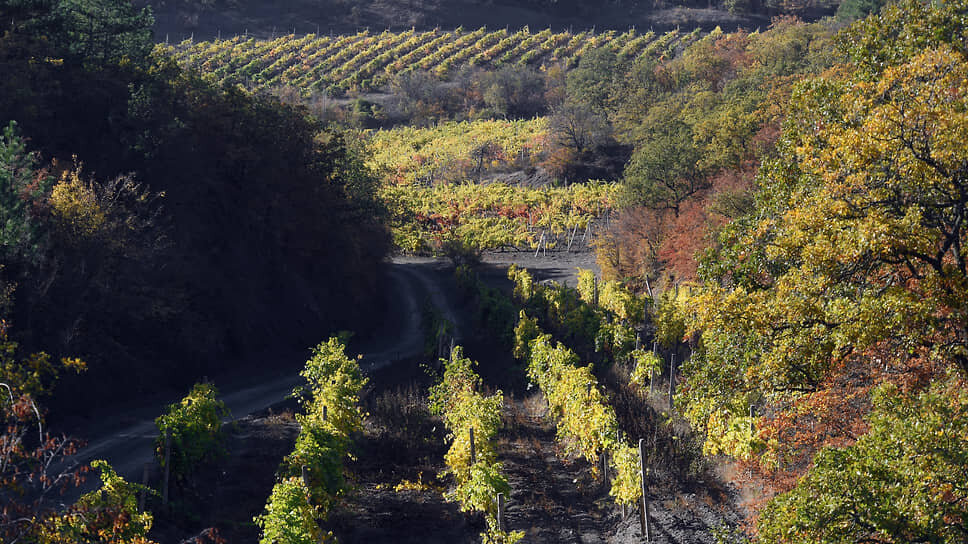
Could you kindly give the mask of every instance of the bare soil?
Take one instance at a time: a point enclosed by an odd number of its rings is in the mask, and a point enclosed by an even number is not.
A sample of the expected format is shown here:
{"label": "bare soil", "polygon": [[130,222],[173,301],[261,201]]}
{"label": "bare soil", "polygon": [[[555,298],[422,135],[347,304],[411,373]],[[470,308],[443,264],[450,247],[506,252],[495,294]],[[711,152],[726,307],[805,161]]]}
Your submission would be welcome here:
{"label": "bare soil", "polygon": [[[442,421],[429,414],[426,404],[425,386],[412,383],[371,392],[365,401],[370,414],[364,434],[356,443],[356,458],[347,465],[350,480],[355,488],[331,514],[327,523],[342,544],[366,543],[424,543],[437,544],[474,542],[481,528],[476,525],[477,520],[460,512],[456,504],[445,501],[443,496],[447,483],[437,477],[444,469],[443,458],[446,448]],[[380,383],[378,389],[388,384]]]}
{"label": "bare soil", "polygon": [[[443,497],[453,482],[439,476],[444,470],[443,458],[448,446],[442,421],[428,413],[425,390],[431,381],[421,363],[427,359],[419,355],[369,369],[370,384],[363,398],[368,417],[364,433],[355,439],[354,459],[346,464],[352,488],[323,524],[343,543],[479,543],[484,524],[479,516],[466,514]],[[545,400],[518,375],[523,371],[504,355],[488,354],[487,343],[478,339],[468,355],[480,362],[487,375],[503,375],[517,386],[505,391],[504,427],[497,438],[498,455],[512,489],[506,508],[507,529],[525,531],[527,543],[590,543],[629,544],[642,542],[637,511],[624,515],[609,497],[606,485],[585,460],[568,458],[555,438],[555,426],[547,417]],[[263,510],[283,457],[291,451],[298,427],[284,411],[295,407],[282,404],[239,421],[228,432],[228,459],[200,470],[191,485],[172,493],[175,505],[168,514],[156,507],[156,529],[152,536],[161,544],[177,544],[213,526],[229,544],[258,542],[258,530],[251,519]],[[737,494],[705,472],[683,476],[682,468],[658,466],[649,483],[653,543],[714,543],[721,528],[736,527],[742,515]],[[511,261],[530,268],[539,278],[573,282],[576,266],[595,268],[591,252],[548,252],[548,257],[521,252],[487,254],[483,268],[494,282],[506,281],[504,267]],[[445,305],[450,314],[466,314],[444,262],[407,258],[408,270],[417,270],[412,296]],[[616,391],[615,402],[621,405],[623,428],[628,434],[651,436],[658,419],[652,408]],[[475,335],[469,323],[462,322],[469,335]]]}
{"label": "bare soil", "polygon": [[505,471],[512,489],[507,512],[508,529],[525,531],[525,542],[548,543],[603,543],[619,517],[608,497],[607,488],[585,460],[568,458],[555,439],[555,425],[547,419],[546,403],[539,393],[520,398],[509,398],[506,407],[505,427],[499,441],[498,456],[505,465]]}
{"label": "bare soil", "polygon": [[595,252],[586,246],[576,251],[569,251],[565,248],[537,251],[493,251],[485,253],[482,257],[482,261],[486,266],[480,272],[485,281],[489,277],[506,277],[506,268],[513,263],[520,267],[528,269],[538,281],[550,280],[574,287],[577,283],[577,272],[579,268],[590,269],[599,275],[600,269],[596,261]]}
{"label": "bare soil", "polygon": [[[199,468],[190,484],[172,487],[170,507],[164,508],[158,496],[147,503],[156,518],[150,538],[162,544],[176,544],[201,534],[212,526],[227,543],[257,543],[259,538],[259,530],[252,519],[262,512],[275,482],[275,473],[284,457],[292,451],[299,428],[290,412],[244,417],[226,428],[226,458]],[[156,467],[153,479],[159,480]]]}

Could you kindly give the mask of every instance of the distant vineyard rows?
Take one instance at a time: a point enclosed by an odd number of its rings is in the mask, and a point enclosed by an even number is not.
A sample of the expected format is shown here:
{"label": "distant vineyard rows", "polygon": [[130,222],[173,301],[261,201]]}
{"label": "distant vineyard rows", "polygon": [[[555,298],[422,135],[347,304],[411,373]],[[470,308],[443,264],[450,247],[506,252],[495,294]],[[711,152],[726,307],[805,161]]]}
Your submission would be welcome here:
{"label": "distant vineyard rows", "polygon": [[549,149],[549,124],[547,118],[537,118],[529,120],[478,120],[470,122],[444,122],[428,128],[402,126],[370,133],[366,143],[370,153],[367,163],[369,167],[383,177],[387,184],[400,185],[436,185],[444,182],[461,183],[485,177],[492,172],[521,170],[538,165]]}
{"label": "distant vineyard rows", "polygon": [[445,79],[462,67],[500,68],[506,66],[539,66],[560,63],[573,68],[585,52],[593,48],[610,47],[622,58],[669,56],[699,37],[699,30],[686,34],[676,31],[657,36],[652,32],[641,33],[631,30],[620,34],[614,31],[603,32],[555,33],[548,29],[533,33],[526,27],[518,31],[480,29],[476,30],[383,32],[378,34],[363,32],[347,36],[286,35],[273,40],[260,40],[237,36],[231,39],[203,42],[184,41],[175,45],[158,45],[160,49],[167,51],[182,65],[196,68],[221,82],[238,83],[249,85],[288,86],[340,96],[348,92],[366,92],[385,87],[394,76],[423,70]]}
{"label": "distant vineyard rows", "polygon": [[476,251],[499,248],[550,247],[569,245],[578,237],[585,238],[584,231],[593,222],[608,215],[614,207],[618,189],[617,185],[592,182],[557,188],[531,188],[494,184],[441,185],[436,187],[385,186],[381,194],[390,211],[393,236],[398,247],[410,253],[437,253],[454,244]]}

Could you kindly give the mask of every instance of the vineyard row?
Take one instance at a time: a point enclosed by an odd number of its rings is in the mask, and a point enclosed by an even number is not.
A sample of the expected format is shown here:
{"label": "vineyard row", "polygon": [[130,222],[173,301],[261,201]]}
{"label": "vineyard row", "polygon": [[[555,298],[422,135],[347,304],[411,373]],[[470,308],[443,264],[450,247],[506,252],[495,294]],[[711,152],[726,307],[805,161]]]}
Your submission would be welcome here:
{"label": "vineyard row", "polygon": [[659,36],[651,32],[641,33],[631,30],[624,33],[606,32],[555,33],[548,29],[533,33],[525,27],[518,31],[478,29],[470,32],[461,28],[451,31],[440,30],[370,33],[366,31],[345,36],[287,35],[269,41],[237,36],[230,39],[201,42],[186,40],[175,45],[161,44],[158,48],[172,55],[180,64],[198,69],[220,83],[236,83],[248,86],[287,86],[341,96],[348,92],[368,92],[385,87],[395,76],[416,71],[428,72],[444,80],[463,67],[494,69],[506,66],[528,66],[537,68],[558,63],[572,68],[588,50],[607,46],[622,58],[634,59],[646,56],[657,58],[668,56],[699,38],[699,29],[687,34],[675,30]]}
{"label": "vineyard row", "polygon": [[382,188],[382,196],[391,212],[394,238],[399,248],[412,253],[437,253],[454,244],[475,251],[500,248],[543,247],[567,248],[587,237],[587,232],[596,220],[607,218],[613,209],[618,189],[614,184],[590,183],[561,188],[544,188],[536,189],[499,184],[481,185],[471,184],[430,187],[390,186]]}

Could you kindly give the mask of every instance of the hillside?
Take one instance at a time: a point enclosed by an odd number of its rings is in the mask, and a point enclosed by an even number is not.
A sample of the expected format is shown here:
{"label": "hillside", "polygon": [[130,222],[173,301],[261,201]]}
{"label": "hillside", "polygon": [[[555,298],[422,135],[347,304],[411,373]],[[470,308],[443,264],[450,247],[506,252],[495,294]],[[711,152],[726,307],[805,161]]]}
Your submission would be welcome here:
{"label": "hillside", "polygon": [[[242,0],[157,0],[155,14],[123,0],[0,0],[0,337],[0,542],[33,544],[284,544],[424,542],[658,544],[966,544],[968,531],[968,0],[845,0],[678,2],[304,0],[285,4]],[[722,23],[663,28],[654,22],[677,14]],[[154,34],[167,25],[187,39]]]}
{"label": "hillside", "polygon": [[436,0],[420,1],[398,0],[299,0],[287,2],[274,2],[262,0],[216,0],[212,1],[152,1],[156,19],[156,36],[159,41],[179,42],[192,36],[198,41],[246,35],[266,40],[290,33],[328,35],[353,34],[367,29],[371,32],[444,29],[489,27],[493,29],[530,27],[536,29],[552,28],[556,31],[613,30],[623,32],[632,27],[659,32],[680,28],[703,28],[708,31],[717,26],[729,29],[767,27],[773,15],[792,13],[812,19],[835,11],[838,5],[828,2],[810,2],[803,5],[766,7],[752,1],[732,10],[722,3],[692,2],[660,2],[652,3],[621,1],[594,3],[578,1],[556,2],[525,2],[465,0]]}
{"label": "hillside", "polygon": [[374,35],[366,31],[344,36],[288,35],[268,40],[238,37],[210,42],[187,40],[169,47],[159,47],[186,67],[203,70],[220,83],[237,83],[254,87],[293,87],[304,92],[320,92],[335,97],[384,90],[396,79],[423,71],[443,80],[453,79],[461,70],[472,69],[491,71],[507,68],[542,68],[559,64],[569,68],[576,66],[583,54],[598,48],[606,48],[622,58],[633,62],[642,58],[670,57],[696,40],[701,31],[683,32],[675,30],[660,34],[653,32],[553,32],[549,29],[533,32],[526,26],[518,30],[489,30],[483,26],[475,30],[382,32]]}

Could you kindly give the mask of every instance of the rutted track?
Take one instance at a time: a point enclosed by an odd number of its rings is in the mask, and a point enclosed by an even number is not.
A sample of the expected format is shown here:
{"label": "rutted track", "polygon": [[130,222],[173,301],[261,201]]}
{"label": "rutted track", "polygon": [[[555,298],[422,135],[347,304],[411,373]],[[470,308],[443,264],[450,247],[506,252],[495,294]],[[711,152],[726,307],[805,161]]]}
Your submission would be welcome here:
{"label": "rutted track", "polygon": [[[342,541],[350,543],[417,542],[437,544],[475,542],[483,527],[479,519],[459,513],[457,506],[440,496],[446,485],[434,476],[443,470],[443,433],[430,419],[415,428],[405,414],[402,420],[390,425],[390,442],[385,435],[388,431],[370,421],[348,473],[356,488],[331,515],[328,522]],[[543,418],[545,405],[540,396],[525,394],[524,398],[509,397],[504,430],[499,437],[498,454],[513,487],[506,512],[509,529],[526,531],[525,542],[548,543],[556,542],[630,544],[640,541],[637,516],[624,519],[583,461],[562,459],[552,426]],[[425,345],[421,314],[428,303],[454,325],[457,339],[473,330],[456,289],[451,267],[441,260],[408,257],[396,259],[387,267],[386,286],[388,305],[386,312],[373,316],[374,330],[351,351],[363,351],[362,368],[384,384],[375,394],[399,394],[401,386],[411,396],[392,405],[403,411],[425,393],[412,380]],[[305,351],[285,356],[287,370],[269,378],[235,377],[237,383],[222,387],[223,398],[235,418],[244,419],[232,438],[235,444],[230,461],[203,481],[214,505],[203,514],[215,525],[216,515],[233,522],[250,519],[269,489],[277,451],[287,441],[271,435],[284,428],[292,430],[294,424],[267,423],[266,409],[279,404],[301,380],[294,369],[305,355]],[[655,542],[675,544],[714,542],[713,531],[720,524],[734,525],[738,519],[729,498],[713,498],[699,488],[685,494],[672,480],[652,491]],[[103,457],[130,480],[140,480],[142,464],[150,461],[156,432],[153,421],[163,407],[145,403],[122,429],[97,433],[80,455],[80,462]],[[507,262],[517,262],[533,270],[537,277],[574,282],[574,266],[595,267],[589,253],[548,252],[549,259],[540,259],[531,254],[500,253],[486,256],[483,269],[494,283],[500,281]],[[167,526],[165,536],[183,538],[185,527]],[[404,480],[423,483],[409,490],[393,489]],[[260,498],[252,504],[238,504],[240,495]],[[229,524],[228,531],[242,531],[248,541],[250,530]]]}
{"label": "rutted track", "polygon": [[[421,304],[427,299],[448,319],[455,323],[459,335],[461,328],[460,314],[450,294],[440,287],[440,277],[445,273],[440,262],[430,259],[395,259],[388,267],[387,276],[388,309],[382,316],[380,335],[356,349],[363,353],[362,368],[366,371],[371,371],[420,354],[423,347],[423,334],[421,328]],[[89,443],[79,453],[76,459],[82,464],[94,459],[105,459],[121,474],[133,481],[140,481],[142,465],[152,460],[153,442],[157,435],[154,419],[163,407],[154,403],[127,411],[131,415],[120,428],[96,430],[85,437]],[[233,386],[221,387],[223,399],[235,419],[263,411],[284,400],[291,391],[302,379],[295,373],[288,371],[284,374],[246,383],[243,379]],[[76,496],[66,495],[65,501],[72,501]],[[168,402],[176,402],[178,398],[173,398]],[[284,368],[293,368],[288,363]]]}

